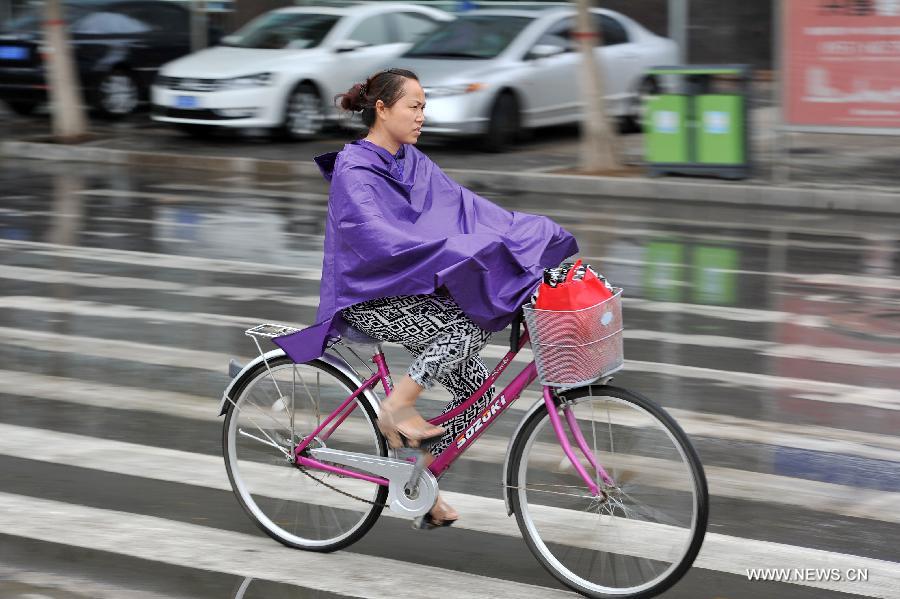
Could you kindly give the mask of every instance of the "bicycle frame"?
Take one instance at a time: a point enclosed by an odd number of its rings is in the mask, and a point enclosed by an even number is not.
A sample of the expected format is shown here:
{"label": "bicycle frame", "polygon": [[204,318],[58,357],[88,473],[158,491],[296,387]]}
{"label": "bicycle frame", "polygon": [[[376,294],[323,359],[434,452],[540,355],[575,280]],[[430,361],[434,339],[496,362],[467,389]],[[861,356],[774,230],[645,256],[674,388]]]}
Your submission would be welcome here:
{"label": "bicycle frame", "polygon": [[[387,395],[391,392],[390,373],[383,353],[379,352],[372,357],[378,371],[366,380],[303,441],[294,448],[295,463],[299,466],[322,470],[387,486],[388,480],[380,477],[326,464],[302,454],[314,439],[326,440],[357,407],[356,399],[365,391],[374,388],[380,381]],[[463,433],[458,436],[450,446],[440,453],[428,467],[436,478],[441,476],[521,395],[525,388],[537,378],[536,366],[533,360],[493,399],[483,412],[467,423]],[[563,451],[592,494],[596,496],[602,493],[598,483],[601,479],[605,485],[614,485],[614,481],[596,460],[578,426],[573,411],[566,405],[561,406],[569,430],[596,475],[592,477],[577,458],[563,426],[551,387],[543,386],[543,398],[555,433]],[[459,406],[437,417],[427,420],[432,424],[439,426],[462,414],[479,400],[491,387],[529,340],[527,327],[515,350],[507,352],[481,387]]]}

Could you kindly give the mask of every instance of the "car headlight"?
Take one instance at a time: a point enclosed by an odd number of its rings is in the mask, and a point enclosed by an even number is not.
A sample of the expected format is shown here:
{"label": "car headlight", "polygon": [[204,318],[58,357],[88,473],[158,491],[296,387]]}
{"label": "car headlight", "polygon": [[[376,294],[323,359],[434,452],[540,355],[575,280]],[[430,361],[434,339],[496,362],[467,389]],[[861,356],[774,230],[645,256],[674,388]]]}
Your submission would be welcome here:
{"label": "car headlight", "polygon": [[273,74],[268,72],[220,80],[221,89],[237,89],[269,86],[273,81]]}
{"label": "car headlight", "polygon": [[427,97],[435,98],[448,96],[459,95],[470,93],[483,89],[487,86],[482,83],[469,83],[467,84],[462,84],[446,86],[427,87],[424,91]]}

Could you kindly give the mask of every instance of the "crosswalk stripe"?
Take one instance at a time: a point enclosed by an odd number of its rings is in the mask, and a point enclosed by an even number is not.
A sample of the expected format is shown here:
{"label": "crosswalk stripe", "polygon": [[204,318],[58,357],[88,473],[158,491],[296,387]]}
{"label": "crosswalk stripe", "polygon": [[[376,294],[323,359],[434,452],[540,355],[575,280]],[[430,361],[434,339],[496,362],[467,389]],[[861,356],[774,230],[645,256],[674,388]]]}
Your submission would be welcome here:
{"label": "crosswalk stripe", "polygon": [[[900,437],[813,425],[802,425],[756,420],[727,415],[668,408],[669,412],[689,434],[708,437],[851,455],[872,459],[900,461]],[[78,379],[17,371],[0,370],[0,380],[21,395],[122,410],[141,410],[204,420],[215,418],[213,406],[218,397],[203,397],[189,394],[91,382]],[[50,334],[36,331],[0,328],[0,338],[5,344],[26,347],[46,341],[48,350],[107,359],[127,358],[147,364],[178,367],[189,366],[222,374],[223,391],[226,382],[225,367],[230,355],[132,342]],[[523,412],[541,398],[539,392],[528,389],[511,409]],[[449,393],[436,388],[426,392],[422,399],[443,405],[449,401]]]}
{"label": "crosswalk stripe", "polygon": [[64,597],[89,597],[93,599],[121,599],[125,596],[129,599],[178,599],[169,594],[163,594],[90,579],[85,576],[75,575],[71,573],[63,574],[37,571],[38,566],[30,568],[17,568],[4,564],[0,564],[0,596],[10,582],[35,588],[36,593],[31,594],[17,594],[11,596],[20,599],[50,599],[50,595],[44,594],[44,589],[63,590],[77,588],[78,596],[65,593]]}
{"label": "crosswalk stripe", "polygon": [[[813,425],[802,425],[764,421],[676,408],[667,408],[688,433],[708,437],[767,444],[877,459],[900,461],[900,437]],[[21,394],[120,409],[132,409],[175,414],[185,417],[205,419],[212,417],[208,402],[214,398],[117,386],[101,393],[95,392],[99,383],[86,383],[73,379],[13,371],[0,371],[0,378]],[[0,340],[4,344],[23,348],[40,347],[46,351],[69,353],[84,357],[133,360],[152,365],[203,369],[224,374],[229,358],[239,357],[243,364],[248,358],[226,354],[118,340],[112,340],[6,327],[0,327]],[[540,398],[538,391],[527,390],[520,401],[513,405],[513,410],[524,410]],[[449,400],[449,394],[438,387],[426,392],[424,399],[444,404]],[[87,389],[83,395],[75,391],[83,387]],[[57,389],[66,389],[68,393],[57,393]],[[106,397],[118,399],[106,402]]]}
{"label": "crosswalk stripe", "polygon": [[[125,196],[170,202],[181,201],[188,203],[195,201],[210,201],[213,197],[226,205],[231,201],[246,202],[248,198],[255,198],[254,207],[258,207],[258,198],[274,198],[306,201],[304,210],[322,213],[327,210],[328,194],[303,191],[285,191],[267,190],[256,187],[189,184],[172,183],[154,185],[154,188],[177,193],[162,193],[130,190],[100,189],[83,190],[79,194],[100,197],[120,197]],[[578,230],[604,232],[629,237],[651,237],[659,234],[659,229],[646,226],[651,222],[663,225],[669,225],[679,222],[693,225],[697,223],[684,219],[654,218],[643,216],[630,218],[626,215],[616,215],[614,224],[609,224],[609,216],[598,212],[593,215],[570,210],[548,208],[541,205],[540,214],[551,218],[573,221],[563,225],[570,231]],[[734,242],[746,245],[781,246],[823,249],[850,249],[858,251],[872,246],[863,239],[855,243],[824,241],[792,238],[784,235],[776,238],[755,235],[696,233],[681,231],[678,235],[680,239],[698,239],[704,241]],[[793,232],[787,227],[749,226],[745,223],[727,223],[720,225],[720,229],[732,230],[736,228],[768,232],[775,229],[784,233]],[[808,234],[810,230],[797,227],[796,231]],[[517,208],[527,213],[535,211],[527,208]],[[264,201],[263,206],[268,207],[275,205]],[[189,192],[198,192],[202,195],[195,195]]]}
{"label": "crosswalk stripe", "polygon": [[191,256],[138,251],[88,247],[42,242],[2,239],[0,243],[0,248],[17,249],[28,248],[29,253],[34,255],[83,260],[89,260],[122,264],[132,267],[139,265],[146,268],[169,269],[185,269],[206,272],[288,278],[320,282],[321,272],[319,268],[304,268],[295,264],[260,263],[236,260],[228,260]]}
{"label": "crosswalk stripe", "polygon": [[[156,201],[162,204],[176,204],[183,203],[196,204],[201,203],[214,204],[219,208],[237,205],[243,209],[247,209],[247,202],[252,201],[253,209],[260,210],[276,211],[283,206],[283,192],[265,192],[261,190],[237,197],[227,197],[220,194],[214,195],[187,195],[171,192],[159,192],[132,190],[102,189],[85,189],[74,192],[80,196],[102,198],[134,198],[140,200]],[[295,201],[302,199],[318,199],[322,197],[317,194],[305,194],[299,193],[290,199]],[[324,205],[306,204],[303,209],[308,211],[317,210],[323,212],[328,208]],[[268,196],[273,193],[279,196]]]}
{"label": "crosswalk stripe", "polygon": [[108,275],[86,272],[76,272],[71,271],[6,265],[0,265],[0,278],[23,282],[50,284],[60,284],[107,290],[127,290],[150,291],[175,294],[187,297],[217,298],[235,301],[270,301],[293,306],[318,306],[318,294],[314,297],[292,295],[267,289],[241,286],[206,286],[196,283],[183,283],[155,278],[144,278]]}
{"label": "crosswalk stripe", "polygon": [[[293,306],[316,308],[319,303],[319,295],[305,295],[287,294],[263,288],[240,286],[208,286],[153,279],[104,275],[92,273],[80,273],[74,279],[72,271],[0,265],[0,277],[22,282],[75,285],[84,287],[106,289],[123,289],[171,293],[191,298],[222,299],[231,301],[272,302]],[[660,343],[752,351],[759,355],[879,368],[900,368],[900,353],[892,353],[778,343],[769,341],[722,336],[636,329],[628,327],[625,331],[625,338]],[[31,296],[9,296],[9,306],[29,309],[22,304],[31,305]],[[817,320],[808,322],[809,326],[823,324]]]}
{"label": "crosswalk stripe", "polygon": [[[714,233],[707,231],[696,233],[681,231],[677,235],[677,239],[684,243],[739,244],[743,246],[747,246],[803,248],[822,250],[861,250],[861,245],[829,241],[810,241],[786,238],[774,240],[770,238],[751,237]],[[654,238],[660,235],[659,230],[650,227],[636,226],[629,226],[617,223],[611,224],[584,223],[578,222],[564,225],[567,229],[577,237],[583,232],[611,235],[634,238]]]}
{"label": "crosswalk stripe", "polygon": [[518,599],[524,595],[552,598],[574,597],[570,592],[389,559],[358,554],[348,551],[326,554],[290,550],[267,538],[125,512],[73,505],[55,501],[0,493],[0,529],[3,533],[47,542],[64,544],[170,564],[257,578],[358,597],[377,599],[422,598],[422,584],[439,589],[453,589],[454,597],[474,599],[489,596],[501,599]]}
{"label": "crosswalk stripe", "polygon": [[[30,254],[62,258],[102,261],[157,268],[184,269],[221,273],[225,272],[231,275],[264,275],[298,279],[320,283],[322,271],[318,268],[307,268],[296,265],[282,265],[241,261],[103,248],[79,247],[51,243],[0,239],[0,247],[20,250],[25,247]],[[793,325],[820,328],[829,326],[825,318],[815,315],[797,314],[784,311],[694,304],[660,301],[629,297],[626,290],[624,300],[625,306],[652,312],[697,316],[700,309],[703,317],[741,322],[764,323],[789,323]]]}
{"label": "crosswalk stripe", "polygon": [[[677,364],[672,364],[628,359],[625,366],[630,371],[706,380],[748,388],[791,390],[792,396],[812,401],[853,405],[889,410],[900,410],[900,390],[856,385],[747,372],[731,371]],[[278,322],[278,319],[256,318],[194,312],[176,312],[126,305],[77,300],[65,300],[36,296],[0,296],[0,308],[32,310],[106,318],[128,319],[250,328],[262,322]],[[484,348],[481,355],[486,358],[502,358],[507,351],[502,345],[492,344]],[[531,362],[532,357],[530,350],[526,349],[519,353],[513,361],[521,363]],[[303,327],[308,325],[293,322],[294,326]]]}
{"label": "crosswalk stripe", "polygon": [[[78,455],[77,466],[127,475],[139,471],[142,477],[230,490],[221,457],[83,436],[72,434],[0,423],[0,455],[64,464],[73,455]],[[892,523],[900,523],[900,514],[892,507],[900,503],[900,493],[867,489],[707,465],[706,470],[711,495],[716,496],[765,502]],[[508,535],[509,529],[495,530],[491,519],[504,511],[503,506],[485,512],[486,498],[448,492],[448,500],[457,507],[469,505],[473,512],[484,513],[485,521],[479,524],[469,516],[461,526]],[[464,454],[466,458],[498,464],[504,459],[508,441],[502,438],[484,437]]]}
{"label": "crosswalk stripe", "polygon": [[[318,307],[319,295],[300,296],[282,293],[262,288],[231,286],[208,286],[153,279],[104,275],[92,273],[81,273],[73,279],[72,271],[0,265],[0,277],[13,280],[52,284],[63,284],[105,289],[124,289],[172,293],[188,297],[217,298],[233,301],[274,302],[293,306]],[[842,348],[827,348],[794,344],[782,344],[769,341],[739,338],[716,335],[690,334],[628,328],[624,331],[626,339],[630,339],[714,348],[734,349],[751,351],[760,355],[880,368],[900,368],[900,353],[875,352]],[[23,302],[30,303],[30,297],[18,301],[10,299],[14,306],[21,306]],[[819,320],[811,320],[805,324],[812,326],[822,324]]]}
{"label": "crosswalk stripe", "polygon": [[[123,289],[172,293],[188,297],[216,298],[234,301],[269,301],[293,306],[318,307],[319,295],[301,296],[281,293],[262,288],[231,286],[208,286],[145,278],[115,276],[90,273],[80,273],[74,279],[71,271],[5,265],[0,265],[0,278],[47,284],[62,284],[105,289]],[[852,364],[866,366],[895,367],[900,359],[900,354],[888,354],[856,350],[834,349],[839,355],[831,355],[823,348],[796,345],[786,346],[773,342],[713,335],[686,334],[628,328],[625,332],[626,338],[678,344],[748,350],[768,355],[844,363],[850,358]],[[23,300],[7,300],[19,306],[31,299],[27,297]]]}
{"label": "crosswalk stripe", "polygon": [[31,296],[1,296],[0,301],[0,309],[15,309],[54,313],[72,314],[76,316],[115,319],[143,320],[200,325],[239,327],[246,329],[266,321],[256,318],[197,312],[164,310],[121,304],[111,304],[86,300],[61,300],[53,297]]}
{"label": "crosswalk stripe", "polygon": [[[893,239],[892,233],[862,232],[852,226],[835,228],[843,223],[811,223],[808,215],[804,215],[800,221],[794,221],[789,214],[786,219],[775,222],[756,223],[751,221],[727,220],[716,219],[717,227],[724,229],[757,232],[799,233],[806,236],[812,233],[828,237],[838,237],[850,235],[865,240]],[[328,198],[327,192],[317,193],[294,191],[298,184],[295,179],[289,183],[290,189],[284,191],[266,190],[259,187],[233,186],[220,185],[227,179],[221,179],[212,184],[160,183],[152,186],[156,189],[191,192],[196,191],[216,194],[223,193],[241,195],[256,193],[264,197],[281,197],[293,200],[300,198],[320,201],[325,204]],[[618,222],[646,224],[653,223],[668,227],[675,225],[686,225],[693,228],[698,224],[696,219],[665,215],[653,215],[643,212],[635,214],[617,212],[613,217]],[[542,203],[540,207],[540,213],[546,216],[564,218],[580,221],[593,221],[608,223],[611,215],[602,211],[569,210],[562,208],[554,208]],[[502,202],[503,194],[486,191],[485,196],[497,196]],[[235,178],[234,182],[239,184],[248,181],[245,177]],[[757,234],[750,236],[753,240],[760,238]],[[316,183],[323,183],[314,176]]]}
{"label": "crosswalk stripe", "polygon": [[327,210],[328,193],[319,193],[299,190],[295,189],[283,190],[262,189],[258,187],[247,187],[238,185],[232,186],[215,186],[195,184],[175,183],[154,184],[154,188],[172,191],[190,191],[211,192],[216,195],[225,194],[238,196],[237,200],[244,203],[248,195],[294,201],[305,200],[304,210],[311,208],[318,210]]}
{"label": "crosswalk stripe", "polygon": [[[230,489],[221,461],[218,457],[30,429],[0,425],[0,441],[5,455],[56,463],[74,459],[77,466],[128,475],[139,472],[142,477],[222,490]],[[900,570],[891,562],[858,556],[736,537],[709,532],[695,566],[702,568],[744,576],[748,568],[778,567],[784,563],[803,564],[804,568],[832,568],[839,564],[844,567],[867,568],[872,582],[864,588],[859,585],[848,585],[846,581],[806,582],[808,586],[878,597],[893,597],[900,588]],[[78,539],[78,545],[104,550],[110,549],[85,544],[93,541],[97,534],[81,535],[81,525],[105,531],[110,535],[103,540],[118,545],[113,551],[133,555],[120,547],[132,548],[133,542],[124,543],[119,534],[125,534],[148,551],[155,546],[155,540],[141,535],[145,522],[154,530],[164,529],[172,535],[179,526],[189,526],[202,539],[213,530],[132,514],[122,515],[123,520],[133,523],[121,532],[116,523],[119,512],[77,507],[55,502],[0,493],[0,528],[0,532],[59,543],[59,524],[50,521],[56,518],[73,518],[72,524],[65,528],[68,538]],[[464,515],[458,527],[482,533],[516,537],[520,534],[513,518],[506,518],[501,500],[447,492],[447,499]],[[880,506],[884,513],[889,512],[898,499],[894,498]],[[305,580],[282,580],[317,588],[318,583]],[[232,539],[228,547],[247,547],[238,539]],[[269,547],[253,545],[268,553],[276,547],[271,540]],[[172,555],[166,550],[158,554],[183,559],[182,555]],[[205,553],[191,543],[190,550]],[[257,573],[233,572],[245,575],[261,575]],[[196,563],[193,559],[175,563]],[[156,557],[136,556],[163,561]],[[52,436],[54,443],[45,443]],[[387,510],[384,515],[394,517]]]}

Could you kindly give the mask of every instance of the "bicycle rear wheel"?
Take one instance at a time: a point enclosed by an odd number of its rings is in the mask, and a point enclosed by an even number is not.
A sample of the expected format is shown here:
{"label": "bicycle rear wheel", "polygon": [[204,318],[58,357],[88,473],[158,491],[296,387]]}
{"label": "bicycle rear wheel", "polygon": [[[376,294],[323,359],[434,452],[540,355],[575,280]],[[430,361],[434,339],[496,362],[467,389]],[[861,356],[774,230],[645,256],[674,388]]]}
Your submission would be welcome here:
{"label": "bicycle rear wheel", "polygon": [[[676,583],[691,566],[702,544],[708,517],[708,492],[702,465],[684,432],[670,416],[650,400],[620,388],[605,386],[576,388],[560,395],[562,400],[558,412],[576,455],[606,496],[602,498],[593,497],[561,448],[546,409],[537,410],[515,438],[508,468],[511,502],[520,529],[531,551],[546,569],[565,585],[587,596],[599,598],[621,597],[644,598],[656,596]],[[575,442],[566,422],[565,410],[571,410],[590,453],[613,481],[605,483]]]}
{"label": "bicycle rear wheel", "polygon": [[[269,369],[263,362],[235,384],[223,429],[223,446],[226,468],[233,489],[242,507],[265,533],[287,546],[316,551],[331,551],[345,547],[362,537],[377,520],[387,496],[387,488],[367,481],[344,477],[319,470],[299,469],[291,460],[292,449],[355,391],[355,385],[338,370],[321,360],[297,365],[284,356],[269,361]],[[355,408],[333,433],[325,438],[332,425],[327,426],[311,445],[382,456],[387,456],[387,447],[375,424],[375,414],[366,401],[357,400]]]}

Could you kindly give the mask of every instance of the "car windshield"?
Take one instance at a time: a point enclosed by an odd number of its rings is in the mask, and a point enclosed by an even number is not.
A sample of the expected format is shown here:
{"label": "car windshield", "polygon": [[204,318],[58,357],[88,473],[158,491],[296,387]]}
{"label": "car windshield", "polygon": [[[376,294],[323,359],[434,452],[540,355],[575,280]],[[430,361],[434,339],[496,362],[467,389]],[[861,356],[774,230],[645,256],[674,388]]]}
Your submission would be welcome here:
{"label": "car windshield", "polygon": [[436,30],[418,42],[405,55],[409,57],[433,57],[487,59],[493,58],[500,54],[527,25],[532,22],[534,18],[523,16],[491,15],[464,15]]}
{"label": "car windshield", "polygon": [[250,48],[271,49],[298,49],[311,48],[319,45],[340,17],[335,15],[308,13],[276,13],[264,14],[230,36],[223,38],[222,45]]}

